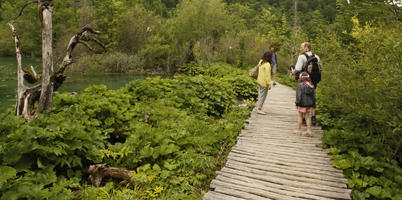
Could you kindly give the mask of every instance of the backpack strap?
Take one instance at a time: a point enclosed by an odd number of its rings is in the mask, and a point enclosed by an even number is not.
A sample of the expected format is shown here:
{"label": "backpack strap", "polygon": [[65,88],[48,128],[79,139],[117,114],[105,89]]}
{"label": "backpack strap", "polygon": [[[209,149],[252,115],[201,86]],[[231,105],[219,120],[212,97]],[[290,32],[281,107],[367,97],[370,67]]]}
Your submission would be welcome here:
{"label": "backpack strap", "polygon": [[315,56],[313,53],[311,56],[308,56],[306,52],[302,54],[305,55],[307,60],[312,57],[316,57]]}
{"label": "backpack strap", "polygon": [[[303,54],[306,58],[306,63],[302,66],[302,70],[300,71],[304,72],[303,71],[307,72],[308,60],[309,62],[310,55],[309,57],[305,51]],[[311,55],[314,56],[314,55],[315,54]]]}

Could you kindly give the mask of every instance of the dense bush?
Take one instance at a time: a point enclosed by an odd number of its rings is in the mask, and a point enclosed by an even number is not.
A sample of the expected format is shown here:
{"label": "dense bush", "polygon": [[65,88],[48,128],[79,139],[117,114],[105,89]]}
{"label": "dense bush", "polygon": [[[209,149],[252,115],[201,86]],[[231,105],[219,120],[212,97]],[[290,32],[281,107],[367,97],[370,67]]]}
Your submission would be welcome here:
{"label": "dense bush", "polygon": [[330,148],[329,152],[333,153],[334,165],[344,170],[345,175],[348,179],[349,187],[353,188],[353,199],[402,199],[402,172],[401,167],[402,155],[401,151],[402,137],[402,103],[401,98],[402,84],[401,57],[402,47],[399,41],[402,36],[400,31],[400,23],[393,24],[373,26],[369,24],[361,26],[356,18],[353,19],[354,26],[349,35],[350,43],[345,45],[342,40],[333,34],[318,43],[319,55],[330,55],[325,58],[323,79],[319,86],[317,93],[318,98],[319,118],[323,126],[330,130],[325,132],[323,140]]}
{"label": "dense bush", "polygon": [[129,55],[125,53],[115,52],[109,52],[111,53],[99,54],[85,55],[76,60],[78,61],[72,65],[68,70],[73,73],[76,72],[88,74],[116,73],[144,73],[144,67],[143,69],[144,62],[142,58],[135,55]]}
{"label": "dense bush", "polygon": [[[244,120],[249,117],[250,107],[238,107],[234,100],[236,96],[230,83],[226,81],[227,76],[217,77],[202,75],[193,77],[182,76],[169,79],[151,78],[144,80],[137,80],[128,84],[120,90],[109,90],[104,86],[93,86],[78,94],[63,93],[55,96],[53,111],[42,114],[30,124],[26,124],[20,117],[16,117],[9,111],[0,115],[0,199],[70,199],[74,198],[83,199],[201,199],[218,166],[220,166],[228,150],[235,142],[236,136],[242,128]],[[106,183],[98,189],[88,185],[88,166],[96,163],[106,163],[110,166],[133,170],[132,177],[137,185],[133,186],[124,181],[113,179],[104,179]]]}

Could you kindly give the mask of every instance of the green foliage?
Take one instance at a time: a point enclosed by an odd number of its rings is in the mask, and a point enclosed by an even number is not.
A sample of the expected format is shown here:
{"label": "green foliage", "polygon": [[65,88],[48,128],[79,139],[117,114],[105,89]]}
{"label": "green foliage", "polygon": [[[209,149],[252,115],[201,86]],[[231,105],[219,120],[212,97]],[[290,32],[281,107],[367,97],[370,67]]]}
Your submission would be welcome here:
{"label": "green foliage", "polygon": [[322,125],[330,130],[325,132],[323,140],[329,147],[328,151],[333,154],[333,162],[336,167],[343,169],[349,185],[353,190],[353,199],[397,199],[401,197],[402,189],[402,184],[401,180],[402,174],[400,163],[402,156],[400,147],[402,122],[400,94],[402,87],[400,80],[401,74],[401,62],[400,53],[402,49],[399,41],[402,36],[400,32],[395,31],[400,29],[400,21],[392,25],[384,25],[380,24],[376,26],[369,24],[361,26],[357,18],[352,18],[353,27],[350,32],[348,38],[352,38],[354,42],[344,46],[343,40],[337,37],[335,33],[331,34],[327,38],[320,40],[318,48],[322,53],[317,55],[329,55],[325,52],[329,52],[333,55],[328,57],[324,63],[323,80],[319,85],[317,93],[318,99],[319,119]]}
{"label": "green foliage", "polygon": [[247,73],[243,70],[231,67],[227,64],[221,63],[213,63],[210,67],[198,65],[195,63],[191,63],[186,65],[185,65],[179,69],[179,71],[191,76],[203,74],[203,75],[212,76],[220,79],[226,82],[230,85],[238,100],[252,99],[256,99],[258,94],[256,88],[257,85],[255,80],[249,77]]}
{"label": "green foliage", "polygon": [[[158,78],[134,81],[119,90],[109,90],[104,86],[93,86],[78,94],[63,93],[55,96],[53,111],[43,114],[29,124],[25,124],[24,120],[9,113],[0,114],[0,199],[72,199],[73,197],[81,199],[143,199],[200,199],[205,191],[217,168],[222,162],[225,153],[235,144],[237,135],[242,128],[244,121],[249,115],[251,107],[239,107],[234,100],[236,95],[229,80],[235,80],[229,77],[246,72],[224,65],[215,64],[213,69],[206,74],[192,77],[182,76],[166,79]],[[133,170],[132,179],[136,183],[133,187],[125,181],[110,179],[105,179],[106,184],[97,189],[88,185],[88,166],[96,163],[106,163],[111,166]],[[255,88],[253,83],[250,87]],[[212,71],[216,72],[214,77]]]}
{"label": "green foliage", "polygon": [[277,81],[294,89],[295,91],[297,88],[298,82],[296,81],[294,76],[289,77],[287,74],[281,73],[277,73]]}
{"label": "green foliage", "polygon": [[81,57],[78,61],[71,66],[71,68],[68,68],[69,72],[78,73],[90,74],[111,73],[145,73],[144,65],[144,61],[141,57],[134,55],[130,55],[125,53],[115,52],[109,52],[111,53],[99,54],[85,55]]}
{"label": "green foliage", "polygon": [[191,76],[199,75],[204,73],[203,68],[203,66],[196,64],[198,63],[192,62],[191,63],[185,64],[178,69],[178,72],[182,73],[186,75]]}
{"label": "green foliage", "polygon": [[232,87],[235,94],[238,99],[256,99],[258,94],[256,89],[257,85],[256,81],[250,77],[249,77],[247,72],[244,70],[239,69],[228,66],[230,65],[220,63],[218,64],[212,64],[205,72],[206,75],[222,78],[224,81],[229,83]]}

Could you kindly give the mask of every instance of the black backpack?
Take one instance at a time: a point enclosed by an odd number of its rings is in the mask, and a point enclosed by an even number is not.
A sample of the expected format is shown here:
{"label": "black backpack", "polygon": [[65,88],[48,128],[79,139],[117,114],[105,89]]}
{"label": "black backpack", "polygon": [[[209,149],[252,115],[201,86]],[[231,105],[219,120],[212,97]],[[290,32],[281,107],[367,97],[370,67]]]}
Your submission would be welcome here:
{"label": "black backpack", "polygon": [[310,56],[309,57],[306,53],[302,54],[305,55],[307,59],[307,60],[306,64],[302,67],[302,70],[296,73],[295,76],[296,80],[298,80],[301,73],[303,72],[307,72],[312,80],[313,83],[315,84],[321,81],[321,70],[318,63],[318,59],[316,58],[314,54],[313,54]]}

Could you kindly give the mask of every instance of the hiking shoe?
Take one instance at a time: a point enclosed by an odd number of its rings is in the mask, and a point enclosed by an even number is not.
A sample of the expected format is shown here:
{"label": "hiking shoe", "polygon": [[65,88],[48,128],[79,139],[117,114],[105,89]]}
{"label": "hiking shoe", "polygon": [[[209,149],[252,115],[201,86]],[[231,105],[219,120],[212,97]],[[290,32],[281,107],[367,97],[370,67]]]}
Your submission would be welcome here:
{"label": "hiking shoe", "polygon": [[313,126],[315,126],[317,122],[316,121],[316,117],[314,116],[311,117],[311,122]]}

